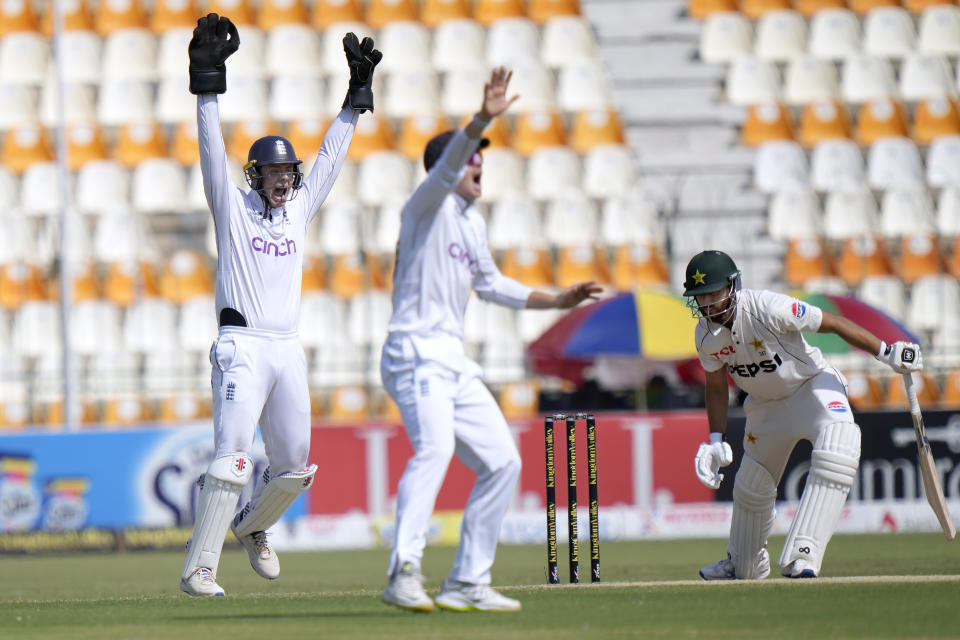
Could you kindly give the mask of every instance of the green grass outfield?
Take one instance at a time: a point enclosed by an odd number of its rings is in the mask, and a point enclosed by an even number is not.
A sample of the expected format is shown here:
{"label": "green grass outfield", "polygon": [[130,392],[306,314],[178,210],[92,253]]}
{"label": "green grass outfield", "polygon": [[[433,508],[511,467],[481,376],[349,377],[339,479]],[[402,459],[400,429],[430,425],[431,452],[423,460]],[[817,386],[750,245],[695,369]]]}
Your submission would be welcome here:
{"label": "green grass outfield", "polygon": [[[705,583],[697,577],[698,568],[722,557],[726,546],[723,540],[692,540],[604,543],[601,550],[603,584],[545,586],[545,552],[543,546],[502,546],[494,570],[494,585],[523,602],[523,612],[492,614],[443,612],[416,614],[389,607],[380,600],[387,554],[385,550],[281,554],[282,577],[267,583],[253,573],[242,550],[227,550],[221,562],[219,581],[228,593],[226,598],[192,599],[179,592],[177,584],[184,554],[174,552],[24,556],[0,556],[0,638],[177,638],[251,638],[274,640],[289,638],[629,638],[906,638],[960,638],[960,540],[947,543],[941,535],[835,536],[820,580],[792,581],[776,575],[760,583]],[[428,548],[424,564],[428,591],[436,592],[453,559],[452,548]],[[589,579],[589,562],[583,545],[581,573]],[[771,553],[776,559],[783,539],[771,540]],[[561,565],[561,579],[567,578],[565,560]]]}

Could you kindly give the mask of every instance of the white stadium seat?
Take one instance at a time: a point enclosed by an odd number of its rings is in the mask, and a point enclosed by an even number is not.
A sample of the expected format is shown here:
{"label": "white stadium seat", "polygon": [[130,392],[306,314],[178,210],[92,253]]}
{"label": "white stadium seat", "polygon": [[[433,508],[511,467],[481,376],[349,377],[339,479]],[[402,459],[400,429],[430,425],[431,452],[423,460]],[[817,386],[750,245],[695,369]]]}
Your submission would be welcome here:
{"label": "white stadium seat", "polygon": [[904,282],[901,278],[894,276],[866,276],[857,291],[859,298],[864,302],[884,311],[900,321],[905,321],[907,313],[907,300]]}
{"label": "white stadium seat", "polygon": [[105,212],[98,217],[93,240],[94,254],[99,261],[112,263],[131,262],[144,258],[148,253],[148,245],[150,241],[138,215],[130,210],[117,208]]}
{"label": "white stadium seat", "polygon": [[806,49],[807,27],[803,16],[795,11],[789,10],[775,10],[764,13],[758,20],[754,53],[758,58],[778,62],[788,61],[805,53]]}
{"label": "white stadium seat", "polygon": [[512,68],[513,75],[510,82],[509,93],[521,96],[511,108],[517,112],[546,110],[555,106],[556,98],[551,73],[536,60],[527,60],[514,64]]}
{"label": "white stadium seat", "polygon": [[169,125],[175,125],[181,122],[196,119],[197,105],[197,98],[189,92],[189,74],[181,74],[177,76],[163,77],[158,84],[158,93],[156,103],[156,117],[159,122]]}
{"label": "white stadium seat", "polygon": [[136,211],[144,214],[182,212],[187,209],[186,172],[183,167],[171,159],[157,158],[146,160],[137,165],[133,172],[131,197],[132,205]]}
{"label": "white stadium seat", "polygon": [[104,78],[127,78],[139,80],[155,80],[157,73],[157,43],[154,35],[146,29],[120,29],[105,36],[103,49],[102,72]]}
{"label": "white stadium seat", "polygon": [[475,20],[467,19],[454,19],[442,22],[435,28],[432,55],[433,66],[437,71],[446,72],[458,69],[473,69],[483,66],[486,32]]}
{"label": "white stadium seat", "polygon": [[563,247],[570,246],[588,246],[593,245],[597,237],[598,225],[598,217],[595,207],[583,193],[578,191],[566,191],[558,194],[547,203],[544,219],[544,232],[545,238],[550,244]]}
{"label": "white stadium seat", "polygon": [[775,193],[770,201],[767,226],[769,234],[774,238],[784,240],[819,236],[821,232],[820,213],[820,203],[814,190],[806,186],[799,186],[782,190]]}
{"label": "white stadium seat", "polygon": [[924,167],[916,144],[912,139],[904,137],[886,137],[877,140],[870,145],[867,160],[867,175],[870,186],[876,189],[907,188],[913,188],[924,183]]}
{"label": "white stadium seat", "polygon": [[459,117],[472,114],[477,110],[477,96],[482,96],[484,84],[489,78],[489,74],[484,67],[476,66],[470,67],[466,66],[448,71],[444,82],[441,97],[441,108],[445,114],[455,117]]}
{"label": "white stadium seat", "polygon": [[0,131],[11,129],[34,123],[38,120],[38,91],[32,87],[24,84],[0,84],[0,102],[5,106],[0,111]]}
{"label": "white stadium seat", "polygon": [[179,348],[176,332],[176,307],[169,301],[157,298],[144,298],[135,302],[127,311],[124,322],[123,333],[124,346],[127,350],[138,353],[162,352]]}
{"label": "white stadium seat", "polygon": [[283,24],[270,29],[266,34],[265,40],[264,63],[266,73],[272,76],[288,76],[292,75],[300,77],[322,75],[320,40],[316,30],[304,24]]}
{"label": "white stadium seat", "polygon": [[340,22],[329,25],[323,32],[321,44],[321,63],[326,74],[338,73],[346,68],[342,39],[347,32],[354,32],[361,40],[366,36],[374,35],[366,24],[359,22]]}
{"label": "white stadium seat", "polygon": [[20,84],[41,85],[44,79],[50,54],[50,42],[38,33],[24,32],[7,33],[0,41],[0,84]]}
{"label": "white stadium seat", "polygon": [[408,196],[411,190],[412,172],[411,162],[399,152],[391,151],[380,151],[369,154],[360,164],[357,185],[357,194],[361,202],[367,205],[380,205],[391,199]]}
{"label": "white stadium seat", "polygon": [[322,210],[322,219],[319,224],[315,226],[319,234],[316,246],[325,253],[332,255],[350,254],[361,250],[361,236],[362,232],[361,223],[364,214],[363,209],[357,202],[345,202],[330,206],[324,206]]}
{"label": "white stadium seat", "polygon": [[597,59],[585,59],[566,66],[559,71],[557,90],[557,101],[560,108],[567,112],[572,112],[608,109],[613,103],[613,98],[611,86],[606,71]]}
{"label": "white stadium seat", "polygon": [[743,56],[733,61],[727,71],[726,82],[727,99],[734,105],[746,106],[759,103],[765,103],[778,101],[780,97],[780,79],[776,68],[772,62],[749,56]]}
{"label": "white stadium seat", "polygon": [[391,254],[395,251],[399,236],[402,208],[405,203],[405,199],[397,197],[380,205],[374,226],[373,233],[364,239],[366,244],[364,250],[383,255]]}
{"label": "white stadium seat", "polygon": [[97,105],[97,118],[100,123],[107,126],[117,126],[129,123],[150,121],[154,119],[154,113],[155,103],[152,86],[149,82],[133,79],[115,79],[105,77],[100,86]]}
{"label": "white stadium seat", "polygon": [[498,199],[492,206],[488,230],[488,240],[490,248],[495,251],[540,245],[544,244],[540,214],[537,204],[528,196],[514,194]]}
{"label": "white stadium seat", "polygon": [[874,232],[877,227],[877,206],[872,194],[864,185],[832,190],[825,195],[823,226],[825,236],[832,240],[844,240],[848,238]]}
{"label": "white stadium seat", "polygon": [[638,190],[634,189],[629,193],[616,197],[607,198],[603,203],[600,219],[600,239],[603,244],[610,247],[629,245],[639,245],[651,242],[660,245],[663,241],[663,230],[660,226],[656,207]]}
{"label": "white stadium seat", "polygon": [[802,148],[798,143],[791,141],[773,141],[761,145],[754,154],[753,175],[753,181],[757,189],[765,193],[773,193],[786,188],[794,188],[798,185],[806,184],[809,179],[809,173],[806,157]]}
{"label": "white stadium seat", "polygon": [[635,178],[634,157],[628,146],[621,145],[601,145],[590,149],[583,157],[583,188],[591,197],[602,198],[624,195],[630,190],[634,183]]}
{"label": "white stadium seat", "polygon": [[950,186],[942,189],[938,198],[936,214],[936,224],[939,234],[948,237],[955,237],[960,236],[960,186]]}
{"label": "white stadium seat", "polygon": [[268,114],[274,121],[287,122],[293,120],[320,118],[324,110],[324,98],[323,81],[316,75],[281,75],[275,77],[271,84],[268,106]]}
{"label": "white stadium seat", "polygon": [[811,184],[817,191],[826,191],[842,187],[849,184],[863,181],[865,177],[863,159],[858,145],[850,139],[828,139],[817,143],[814,147],[811,154]]}
{"label": "white stadium seat", "polygon": [[522,62],[539,60],[540,43],[537,27],[530,19],[521,17],[512,17],[495,20],[487,30],[486,57],[487,64],[494,67],[504,65],[512,66]]}
{"label": "white stadium seat", "polygon": [[914,188],[893,188],[884,192],[881,200],[880,225],[880,232],[884,235],[890,237],[896,237],[921,233],[931,233],[935,231],[934,215],[932,202],[929,194],[923,185],[919,184]]}
{"label": "white stadium seat", "polygon": [[61,318],[59,304],[51,301],[27,301],[16,311],[11,338],[14,353],[25,357],[38,357],[44,354],[58,354],[61,350]]}
{"label": "white stadium seat", "polygon": [[899,92],[904,100],[914,102],[930,98],[938,98],[946,96],[955,96],[957,92],[951,73],[950,63],[943,54],[933,54],[911,53],[905,57],[900,68]]}
{"label": "white stadium seat", "polygon": [[800,56],[787,63],[784,85],[784,98],[788,104],[799,106],[815,102],[830,101],[839,95],[837,84],[837,72],[835,66],[828,60],[811,56]]}
{"label": "white stadium seat", "polygon": [[78,172],[75,194],[75,204],[80,212],[90,214],[111,206],[125,206],[130,204],[130,172],[114,160],[95,160],[85,164]]}
{"label": "white stadium seat", "polygon": [[858,104],[874,100],[893,97],[897,97],[897,89],[892,69],[889,61],[883,58],[864,55],[856,55],[844,60],[841,83],[841,94],[844,100],[851,103]]}
{"label": "white stadium seat", "polygon": [[158,36],[157,57],[157,70],[160,78],[175,78],[184,76],[183,70],[189,67],[188,45],[192,37],[192,28],[183,27],[166,30]]}
{"label": "white stadium seat", "polygon": [[20,187],[20,205],[25,215],[50,216],[59,212],[62,205],[61,182],[61,176],[59,166],[54,162],[41,162],[30,165],[23,174]]}
{"label": "white stadium seat", "polygon": [[871,9],[864,19],[863,28],[863,50],[867,55],[889,58],[902,58],[913,50],[915,45],[916,35],[909,12],[901,7],[884,6]]}
{"label": "white stadium seat", "polygon": [[[100,37],[92,31],[80,30],[65,30],[61,37],[61,44],[63,51],[61,71],[64,82],[99,83],[102,77],[101,72],[101,62],[102,42]],[[52,54],[48,59],[47,78],[54,78],[55,74],[53,68],[54,58]]]}
{"label": "white stadium seat", "polygon": [[520,154],[510,148],[493,148],[483,151],[482,184],[482,192],[481,201],[486,202],[496,201],[513,194],[521,194],[526,191],[525,180],[526,171],[524,161]]}
{"label": "white stadium seat", "polygon": [[427,68],[401,70],[386,74],[384,97],[382,103],[384,112],[390,117],[399,118],[434,113],[439,97],[438,83],[435,73]]}
{"label": "white stadium seat", "polygon": [[[231,80],[242,77],[262,78],[265,74],[265,37],[263,31],[256,27],[249,25],[242,25],[237,27],[241,44],[238,50],[230,56],[227,66],[228,74],[228,87]],[[341,57],[343,56],[341,47]]]}
{"label": "white stadium seat", "polygon": [[378,66],[378,72],[416,71],[429,70],[431,66],[430,53],[430,32],[422,23],[411,21],[394,21],[384,25],[376,42],[378,48],[382,51],[389,52]]}
{"label": "white stadium seat", "polygon": [[580,59],[595,57],[593,34],[589,22],[580,16],[560,15],[549,19],[543,26],[540,59],[547,66],[554,69],[565,66]]}
{"label": "white stadium seat", "polygon": [[939,4],[924,8],[919,23],[918,50],[925,53],[948,55],[955,56],[960,54],[960,8],[949,4]]}
{"label": "white stadium seat", "polygon": [[578,187],[580,183],[581,167],[579,157],[571,148],[564,146],[551,146],[539,149],[530,156],[527,163],[527,193],[537,200],[544,200],[552,198],[561,193],[565,188]]}
{"label": "white stadium seat", "polygon": [[69,314],[70,347],[75,353],[85,356],[90,356],[110,350],[121,342],[121,311],[119,307],[111,302],[99,300],[88,300],[74,303]]}
{"label": "white stadium seat", "polygon": [[[69,124],[89,123],[97,120],[96,89],[92,84],[72,83],[64,83],[64,114],[65,122]],[[40,109],[40,121],[47,127],[54,127],[59,122],[56,83],[48,82],[43,85]]]}
{"label": "white stadium seat", "polygon": [[934,139],[927,150],[926,163],[926,178],[929,185],[936,188],[947,187],[955,188],[960,187],[960,135],[955,136],[946,136]]}
{"label": "white stadium seat", "polygon": [[193,297],[185,301],[181,307],[177,328],[180,347],[189,352],[202,353],[209,351],[212,341],[217,338],[218,331],[215,300],[213,295],[202,295]]}
{"label": "white stadium seat", "polygon": [[268,93],[266,81],[254,76],[231,76],[228,66],[228,85],[230,90],[218,97],[221,122],[234,123],[244,121],[264,119],[268,113]]}
{"label": "white stadium seat", "polygon": [[331,293],[324,291],[312,291],[303,293],[300,309],[299,333],[304,346],[310,349],[342,341],[346,323],[346,301]]}
{"label": "white stadium seat", "polygon": [[951,316],[955,319],[960,311],[960,285],[954,277],[946,275],[934,275],[920,278],[913,284],[907,314],[907,323],[910,328],[916,331],[936,331],[945,321],[946,317]]}
{"label": "white stadium seat", "polygon": [[701,33],[699,53],[702,59],[706,62],[712,64],[727,64],[741,56],[750,54],[753,46],[752,40],[753,30],[749,19],[740,12],[714,12],[706,17]]}
{"label": "white stadium seat", "polygon": [[808,51],[816,57],[832,60],[842,60],[860,51],[860,23],[856,15],[852,11],[842,8],[832,8],[818,11],[812,16],[810,23],[810,33],[808,41]]}

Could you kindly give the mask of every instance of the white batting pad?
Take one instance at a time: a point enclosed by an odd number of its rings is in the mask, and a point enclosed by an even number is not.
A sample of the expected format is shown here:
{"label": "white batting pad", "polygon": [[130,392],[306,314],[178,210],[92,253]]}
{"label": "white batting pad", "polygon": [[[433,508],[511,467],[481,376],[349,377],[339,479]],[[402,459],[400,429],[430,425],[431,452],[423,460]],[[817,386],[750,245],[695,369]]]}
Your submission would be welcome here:
{"label": "white batting pad", "polygon": [[199,480],[200,490],[197,505],[193,535],[187,547],[187,555],[182,576],[186,578],[198,567],[210,568],[215,577],[227,529],[233,517],[241,491],[250,479],[253,471],[253,461],[244,454],[229,454],[215,459]]}
{"label": "white batting pad", "polygon": [[307,470],[300,472],[289,472],[273,477],[269,476],[269,469],[264,475],[264,484],[250,502],[235,516],[233,527],[234,532],[238,538],[257,532],[264,531],[277,522],[298,496],[309,489],[313,481],[317,466],[312,464]]}
{"label": "white batting pad", "polygon": [[817,439],[812,453],[811,464],[799,508],[789,530],[779,562],[781,567],[785,567],[795,560],[803,558],[814,571],[819,574],[825,549],[835,529],[858,468],[861,436],[859,427],[853,423],[834,423],[824,428]]}
{"label": "white batting pad", "polygon": [[763,579],[769,571],[769,563],[766,564],[766,571],[760,571],[768,536],[772,528],[775,516],[776,485],[772,476],[764,467],[745,454],[736,477],[733,493],[734,502],[728,550],[738,579]]}

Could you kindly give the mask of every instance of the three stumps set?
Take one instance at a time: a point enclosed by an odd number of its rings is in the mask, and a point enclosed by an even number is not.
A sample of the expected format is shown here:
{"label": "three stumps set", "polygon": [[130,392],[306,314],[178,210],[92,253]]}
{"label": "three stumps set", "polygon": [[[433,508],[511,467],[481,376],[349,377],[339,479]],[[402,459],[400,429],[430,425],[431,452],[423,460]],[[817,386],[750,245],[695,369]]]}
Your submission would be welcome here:
{"label": "three stumps set", "polygon": [[548,415],[544,422],[545,444],[548,583],[559,584],[556,521],[556,471],[554,427],[556,423],[565,423],[568,503],[569,571],[570,583],[579,583],[579,558],[577,490],[576,438],[577,421],[585,421],[586,427],[588,470],[590,544],[591,582],[600,582],[597,468],[597,448],[595,415],[577,413]]}

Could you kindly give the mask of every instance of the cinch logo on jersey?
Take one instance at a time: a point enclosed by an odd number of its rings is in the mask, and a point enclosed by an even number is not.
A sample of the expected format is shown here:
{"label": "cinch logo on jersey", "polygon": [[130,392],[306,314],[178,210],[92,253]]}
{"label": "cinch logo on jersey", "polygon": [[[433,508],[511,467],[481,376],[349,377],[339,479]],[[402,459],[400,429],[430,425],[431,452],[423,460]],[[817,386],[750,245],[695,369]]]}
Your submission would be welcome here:
{"label": "cinch logo on jersey", "polygon": [[847,412],[847,407],[844,402],[838,401],[834,401],[827,404],[826,407],[829,411],[837,413]]}
{"label": "cinch logo on jersey", "polygon": [[794,301],[791,308],[793,314],[796,318],[801,319],[805,316],[806,310],[806,305],[803,303],[798,301]]}
{"label": "cinch logo on jersey", "polygon": [[251,246],[255,252],[278,257],[282,257],[296,253],[296,246],[294,241],[289,239],[283,240],[278,243],[268,241],[258,236],[251,239]]}
{"label": "cinch logo on jersey", "polygon": [[778,354],[775,354],[772,360],[763,360],[758,363],[752,363],[743,365],[729,366],[730,372],[740,376],[753,378],[759,373],[776,371],[779,366],[782,365],[782,361]]}
{"label": "cinch logo on jersey", "polygon": [[451,243],[448,247],[448,254],[457,261],[463,264],[467,267],[471,274],[475,274],[477,270],[478,266],[477,260],[473,259],[466,250],[457,243]]}

